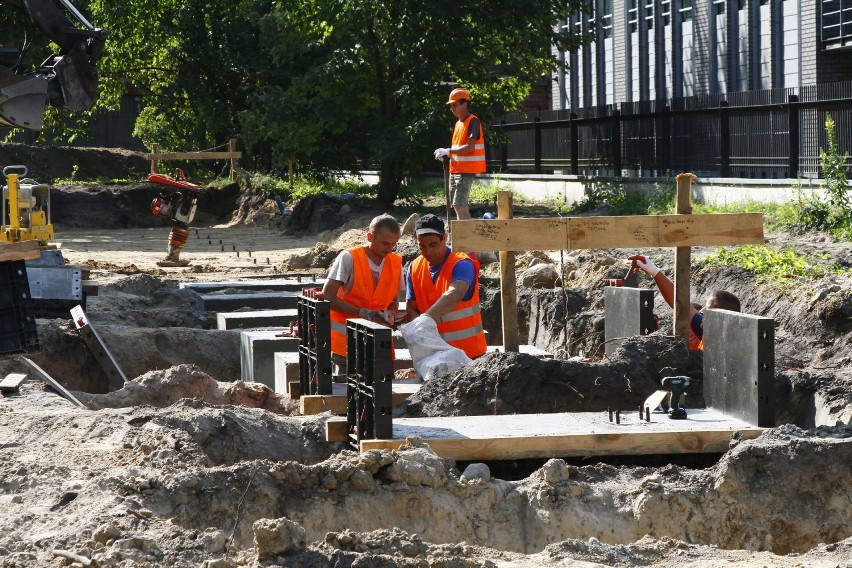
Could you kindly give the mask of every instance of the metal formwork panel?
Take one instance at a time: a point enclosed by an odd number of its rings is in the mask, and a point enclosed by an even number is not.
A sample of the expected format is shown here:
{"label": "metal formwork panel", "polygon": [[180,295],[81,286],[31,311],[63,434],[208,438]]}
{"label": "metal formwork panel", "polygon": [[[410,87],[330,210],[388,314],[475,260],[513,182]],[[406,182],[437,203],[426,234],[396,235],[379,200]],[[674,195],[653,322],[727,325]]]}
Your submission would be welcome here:
{"label": "metal formwork panel", "polygon": [[605,352],[608,357],[624,342],[623,338],[649,334],[655,330],[655,325],[653,313],[654,301],[654,291],[649,289],[607,286],[605,290]]}
{"label": "metal formwork panel", "polygon": [[298,300],[297,308],[298,314],[298,327],[300,343],[299,348],[299,372],[301,391],[301,395],[332,395],[331,337],[330,328],[330,302],[323,300],[302,296]]}
{"label": "metal formwork panel", "polygon": [[706,405],[759,427],[775,427],[774,356],[774,319],[725,310],[705,310],[703,322],[704,339],[703,362],[704,367],[703,393]]}
{"label": "metal formwork panel", "polygon": [[392,331],[389,327],[359,318],[347,320],[347,423],[350,443],[358,450],[362,439],[392,439],[392,382],[394,375],[392,355]]}

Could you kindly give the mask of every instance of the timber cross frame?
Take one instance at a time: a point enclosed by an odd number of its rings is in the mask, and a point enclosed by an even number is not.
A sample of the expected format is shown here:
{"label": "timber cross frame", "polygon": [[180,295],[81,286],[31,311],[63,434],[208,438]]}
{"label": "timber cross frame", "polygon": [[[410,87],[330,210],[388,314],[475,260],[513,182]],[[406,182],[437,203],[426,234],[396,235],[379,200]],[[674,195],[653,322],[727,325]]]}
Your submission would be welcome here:
{"label": "timber cross frame", "polygon": [[517,299],[514,270],[515,251],[617,248],[627,249],[669,247],[676,248],[675,277],[674,335],[688,341],[690,296],[690,262],[692,246],[720,246],[764,243],[762,213],[720,214],[693,215],[691,205],[691,185],[696,176],[688,172],[677,175],[677,214],[663,215],[529,218],[512,218],[512,193],[504,190],[498,194],[498,218],[494,220],[477,220],[451,221],[452,246],[455,251],[500,251],[501,297],[503,320],[503,342],[506,351],[518,351]]}

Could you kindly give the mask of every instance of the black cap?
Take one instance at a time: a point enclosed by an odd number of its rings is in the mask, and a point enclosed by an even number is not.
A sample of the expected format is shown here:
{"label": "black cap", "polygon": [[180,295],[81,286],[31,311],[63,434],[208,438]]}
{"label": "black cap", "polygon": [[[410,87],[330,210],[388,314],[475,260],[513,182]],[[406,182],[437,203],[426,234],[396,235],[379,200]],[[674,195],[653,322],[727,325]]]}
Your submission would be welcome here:
{"label": "black cap", "polygon": [[417,221],[415,228],[415,234],[419,236],[427,234],[436,234],[442,237],[445,233],[445,226],[443,221],[438,217],[432,214],[426,214]]}

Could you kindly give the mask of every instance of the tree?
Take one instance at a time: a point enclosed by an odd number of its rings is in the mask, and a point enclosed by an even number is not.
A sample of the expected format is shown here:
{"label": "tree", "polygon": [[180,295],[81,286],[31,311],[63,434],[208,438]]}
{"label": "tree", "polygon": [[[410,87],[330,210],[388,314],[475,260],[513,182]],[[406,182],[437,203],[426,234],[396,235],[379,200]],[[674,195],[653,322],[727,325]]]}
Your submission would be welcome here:
{"label": "tree", "polygon": [[380,168],[379,200],[392,204],[406,176],[417,173],[430,161],[433,147],[447,145],[453,120],[444,103],[450,90],[458,84],[470,89],[474,112],[484,118],[516,108],[537,81],[556,67],[550,48],[570,49],[583,41],[554,26],[559,18],[579,8],[582,0],[514,0],[510,3],[463,0],[449,4],[415,0],[151,0],[122,1],[92,0],[93,19],[111,33],[102,67],[104,105],[116,106],[121,94],[136,87],[146,104],[135,131],[143,140],[176,150],[216,144],[238,134],[255,167],[284,171],[291,160],[318,172]]}
{"label": "tree", "polygon": [[480,0],[462,0],[451,5],[427,1],[365,0],[310,0],[293,4],[278,3],[262,24],[263,44],[275,65],[287,72],[256,88],[248,109],[240,114],[246,138],[257,144],[272,145],[276,158],[309,162],[317,166],[357,168],[378,164],[381,174],[379,200],[392,204],[405,176],[419,172],[436,145],[447,145],[452,119],[444,104],[449,91],[457,84],[470,89],[474,111],[486,116],[518,107],[540,76],[550,73],[556,64],[551,54],[552,44],[568,50],[582,40],[554,27],[558,18],[580,7],[578,0],[491,2]]}

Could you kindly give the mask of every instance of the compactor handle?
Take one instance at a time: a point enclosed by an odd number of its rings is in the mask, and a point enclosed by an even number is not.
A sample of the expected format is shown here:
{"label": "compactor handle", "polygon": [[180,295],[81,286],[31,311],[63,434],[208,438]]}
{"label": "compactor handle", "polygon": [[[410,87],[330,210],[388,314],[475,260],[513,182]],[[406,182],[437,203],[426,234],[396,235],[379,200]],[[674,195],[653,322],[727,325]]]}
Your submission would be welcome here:
{"label": "compactor handle", "polygon": [[28,171],[26,166],[22,165],[13,165],[4,167],[3,172],[4,176],[8,177],[9,173],[13,173],[20,172],[18,177],[25,177]]}

